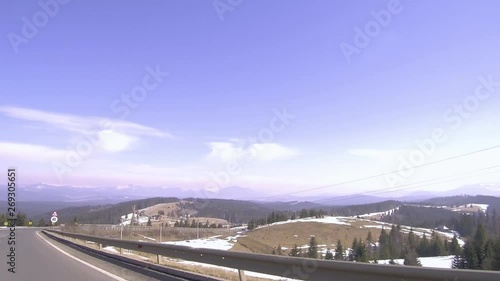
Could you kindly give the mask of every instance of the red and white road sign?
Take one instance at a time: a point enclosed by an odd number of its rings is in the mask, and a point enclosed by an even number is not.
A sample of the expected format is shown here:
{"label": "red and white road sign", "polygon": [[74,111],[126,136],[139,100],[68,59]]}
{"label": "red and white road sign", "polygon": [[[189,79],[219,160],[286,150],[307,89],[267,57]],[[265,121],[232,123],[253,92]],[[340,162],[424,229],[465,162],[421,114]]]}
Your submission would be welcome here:
{"label": "red and white road sign", "polygon": [[57,217],[58,216],[57,212],[54,211],[52,215],[53,217]]}

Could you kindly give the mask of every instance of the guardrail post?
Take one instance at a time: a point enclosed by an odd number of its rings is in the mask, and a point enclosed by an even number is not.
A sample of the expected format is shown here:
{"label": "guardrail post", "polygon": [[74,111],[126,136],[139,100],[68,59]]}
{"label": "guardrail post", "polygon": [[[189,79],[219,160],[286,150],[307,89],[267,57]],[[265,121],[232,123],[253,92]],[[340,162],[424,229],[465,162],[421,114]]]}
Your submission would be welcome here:
{"label": "guardrail post", "polygon": [[157,262],[160,266],[161,263],[162,257],[161,255],[157,255]]}
{"label": "guardrail post", "polygon": [[244,270],[238,269],[238,272],[240,281],[247,281],[246,276]]}
{"label": "guardrail post", "polygon": [[102,245],[103,246],[100,242],[99,245],[99,249],[102,250],[103,249]]}

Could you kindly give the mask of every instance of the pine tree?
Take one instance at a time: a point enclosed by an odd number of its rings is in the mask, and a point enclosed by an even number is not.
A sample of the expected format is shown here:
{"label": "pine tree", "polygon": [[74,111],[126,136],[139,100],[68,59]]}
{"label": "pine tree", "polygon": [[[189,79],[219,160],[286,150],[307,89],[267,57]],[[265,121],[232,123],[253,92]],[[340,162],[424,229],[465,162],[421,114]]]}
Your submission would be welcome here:
{"label": "pine tree", "polygon": [[417,248],[417,252],[419,256],[430,256],[430,247],[429,242],[427,238],[425,232]]}
{"label": "pine tree", "polygon": [[310,240],[308,252],[308,257],[311,258],[317,258],[318,256],[318,247],[317,242],[315,236],[312,236]]}
{"label": "pine tree", "polygon": [[356,248],[354,251],[355,251],[355,260],[358,262],[368,262],[369,260],[366,247],[363,241],[359,241]]}
{"label": "pine tree", "polygon": [[301,249],[297,247],[299,246],[296,243],[293,248],[291,250],[290,254],[291,256],[295,256],[297,257],[301,255]]}
{"label": "pine tree", "polygon": [[342,244],[340,240],[338,240],[336,248],[335,253],[334,259],[337,260],[345,260],[344,253],[343,245]]}
{"label": "pine tree", "polygon": [[371,231],[369,231],[367,237],[366,241],[369,243],[372,243],[373,241],[373,239]]}
{"label": "pine tree", "polygon": [[410,251],[410,249],[405,252],[404,263],[404,265],[411,266],[422,266],[420,261],[416,252],[416,250],[412,249]]}
{"label": "pine tree", "polygon": [[278,245],[277,252],[278,255],[283,255],[283,251],[281,245]]}
{"label": "pine tree", "polygon": [[464,246],[463,253],[463,257],[465,261],[465,268],[470,269],[480,269],[479,258],[478,260],[477,253],[474,247],[471,242],[468,241]]}
{"label": "pine tree", "polygon": [[389,258],[390,254],[389,243],[390,245],[390,240],[388,235],[384,228],[382,228],[379,238],[379,258],[381,259],[385,259]]}
{"label": "pine tree", "polygon": [[462,250],[458,242],[458,239],[456,235],[454,235],[454,236],[449,247],[450,254],[455,255],[460,255]]}
{"label": "pine tree", "polygon": [[485,249],[486,243],[486,235],[484,227],[482,224],[479,224],[476,231],[473,242],[473,246],[478,262],[478,266],[482,267],[481,266],[483,262],[486,257]]}
{"label": "pine tree", "polygon": [[434,230],[432,233],[432,238],[430,246],[431,254],[433,256],[441,256],[445,254],[444,246],[442,241],[439,237],[437,233]]}
{"label": "pine tree", "polygon": [[356,251],[358,247],[358,242],[357,238],[354,238],[351,249],[350,248],[348,259],[350,261],[356,261]]}
{"label": "pine tree", "polygon": [[465,269],[467,268],[467,264],[465,259],[464,256],[460,255],[455,255],[455,256],[452,263],[452,268],[457,269]]}
{"label": "pine tree", "polygon": [[493,254],[491,264],[491,270],[495,270],[499,271],[500,269],[500,236],[496,241],[493,246]]}

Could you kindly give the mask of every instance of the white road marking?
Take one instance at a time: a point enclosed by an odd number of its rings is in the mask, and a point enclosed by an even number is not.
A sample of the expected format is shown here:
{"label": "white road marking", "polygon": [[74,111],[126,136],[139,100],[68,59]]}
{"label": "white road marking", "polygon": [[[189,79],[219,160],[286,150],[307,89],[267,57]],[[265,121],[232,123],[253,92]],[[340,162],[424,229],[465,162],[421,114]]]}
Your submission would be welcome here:
{"label": "white road marking", "polygon": [[42,239],[50,245],[62,253],[75,260],[80,262],[85,265],[89,266],[89,267],[102,273],[118,281],[129,281],[106,271],[99,268],[82,260],[75,257],[69,254],[63,250],[53,244],[41,236],[37,230],[36,234]]}

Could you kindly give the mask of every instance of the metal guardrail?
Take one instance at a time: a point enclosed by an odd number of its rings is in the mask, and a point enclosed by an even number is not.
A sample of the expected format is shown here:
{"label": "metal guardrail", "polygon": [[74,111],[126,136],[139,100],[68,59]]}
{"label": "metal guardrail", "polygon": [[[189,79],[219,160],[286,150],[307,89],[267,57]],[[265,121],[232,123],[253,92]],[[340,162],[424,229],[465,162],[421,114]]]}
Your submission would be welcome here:
{"label": "metal guardrail", "polygon": [[296,279],[326,281],[336,280],[343,281],[465,281],[500,281],[500,272],[490,271],[445,269],[390,265],[385,265],[339,261],[334,261],[273,255],[244,253],[219,250],[193,248],[189,247],[148,242],[141,242],[97,237],[51,230],[43,230],[71,238],[94,242],[104,245],[186,260],[232,268],[240,270],[240,277],[244,280],[244,270]]}

